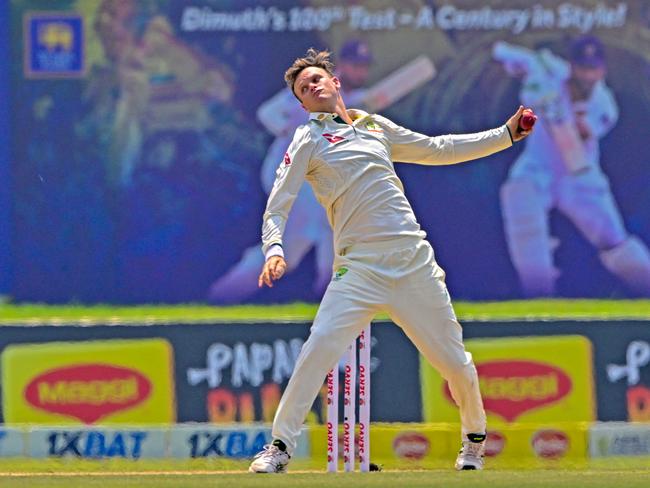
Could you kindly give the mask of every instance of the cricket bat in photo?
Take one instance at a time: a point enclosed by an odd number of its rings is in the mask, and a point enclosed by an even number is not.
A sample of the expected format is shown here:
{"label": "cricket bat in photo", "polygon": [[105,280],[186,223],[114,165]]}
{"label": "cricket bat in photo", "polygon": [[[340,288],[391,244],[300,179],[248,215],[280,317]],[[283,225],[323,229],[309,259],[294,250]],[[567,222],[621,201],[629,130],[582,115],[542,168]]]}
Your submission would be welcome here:
{"label": "cricket bat in photo", "polygon": [[555,107],[557,112],[563,114],[559,117],[546,117],[547,127],[561,154],[565,166],[570,173],[578,173],[589,168],[590,164],[585,151],[584,144],[577,129],[572,105],[567,94],[563,93],[555,103],[560,105]]}
{"label": "cricket bat in photo", "polygon": [[389,106],[430,80],[436,75],[436,70],[432,61],[426,55],[421,55],[396,70],[369,88],[362,102],[370,112],[377,112]]}
{"label": "cricket bat in photo", "polygon": [[582,171],[588,169],[590,165],[585,154],[583,143],[574,124],[567,121],[559,123],[548,123],[549,130],[559,149],[566,168],[572,173],[577,173]]}

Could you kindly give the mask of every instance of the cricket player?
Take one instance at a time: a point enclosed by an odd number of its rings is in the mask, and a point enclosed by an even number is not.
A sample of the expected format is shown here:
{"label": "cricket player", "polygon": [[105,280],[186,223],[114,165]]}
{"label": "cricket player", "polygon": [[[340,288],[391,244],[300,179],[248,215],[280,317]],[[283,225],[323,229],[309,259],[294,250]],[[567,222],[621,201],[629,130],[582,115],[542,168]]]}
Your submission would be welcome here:
{"label": "cricket player", "polygon": [[334,238],[334,275],[324,295],[308,339],[301,350],[291,377],[277,409],[272,430],[273,442],[258,453],[249,468],[251,472],[275,473],[284,471],[294,450],[304,420],[328,372],[338,361],[344,351],[378,312],[387,312],[433,366],[437,368],[448,382],[455,402],[459,405],[462,425],[462,447],[456,462],[456,469],[482,469],[486,435],[486,419],[480,394],[477,373],[470,354],[464,350],[461,327],[456,318],[444,280],[446,274],[436,263],[433,251],[417,221],[393,165],[394,161],[434,165],[452,164],[479,158],[507,148],[530,132],[517,132],[523,106],[501,127],[476,134],[429,137],[398,126],[384,117],[346,108],[328,52],[310,49],[303,58],[296,59],[285,75],[285,81],[309,115],[309,121],[297,129],[279,170],[263,216],[262,239],[266,260],[259,278],[259,286],[272,286],[286,271],[283,236],[288,214],[305,180],[309,182],[319,202],[325,207]]}
{"label": "cricket player", "polygon": [[[287,273],[295,270],[311,249],[315,250],[316,277],[313,286],[314,292],[320,297],[329,283],[333,260],[332,233],[325,213],[308,184],[304,184],[298,193],[291,216],[285,229],[287,262]],[[307,121],[307,115],[290,91],[284,90],[261,105],[257,113],[258,118],[269,132],[276,136],[267,153],[262,165],[261,174],[262,187],[267,194],[271,192],[277,169],[292,140],[295,129]],[[239,303],[257,291],[257,278],[260,268],[264,263],[264,255],[259,252],[259,244],[245,250],[241,260],[211,285],[208,298],[215,303]],[[363,88],[368,81],[369,69],[373,59],[368,43],[358,39],[350,39],[344,43],[339,51],[337,73],[346,99],[355,106],[361,106],[367,90]]]}
{"label": "cricket player", "polygon": [[[170,133],[203,134],[216,124],[209,112],[211,104],[229,104],[234,93],[234,86],[230,70],[224,65],[214,60],[176,36],[168,19],[137,0],[102,0],[96,12],[94,27],[110,66],[92,71],[84,98],[92,99],[96,118],[103,125],[110,119],[110,148],[108,176],[113,183],[123,186],[131,185],[136,167],[145,163],[143,148],[161,145],[164,153],[180,153]],[[151,157],[146,164],[170,165],[174,162],[159,162],[162,158]]]}
{"label": "cricket player", "polygon": [[627,232],[606,178],[599,165],[599,139],[605,136],[617,122],[618,110],[614,97],[605,83],[606,67],[604,45],[595,36],[582,36],[571,44],[570,63],[545,49],[537,52],[502,42],[495,43],[493,55],[511,75],[522,77],[521,102],[534,108],[540,119],[533,136],[528,139],[525,148],[515,162],[501,190],[502,215],[511,259],[518,274],[524,294],[528,296],[549,296],[555,294],[555,285],[559,272],[554,266],[553,251],[559,242],[550,235],[548,214],[554,208],[563,213],[598,251],[600,259],[605,268],[625,283],[633,292],[643,296],[650,296],[650,251],[639,238]]}

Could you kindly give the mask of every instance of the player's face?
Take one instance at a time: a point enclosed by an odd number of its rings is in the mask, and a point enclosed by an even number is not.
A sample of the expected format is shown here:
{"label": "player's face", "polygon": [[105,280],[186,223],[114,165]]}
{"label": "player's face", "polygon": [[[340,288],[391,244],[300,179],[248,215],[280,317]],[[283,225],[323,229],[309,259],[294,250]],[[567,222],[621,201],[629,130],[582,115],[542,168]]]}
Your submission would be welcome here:
{"label": "player's face", "polygon": [[303,107],[310,112],[334,112],[339,96],[340,83],[337,77],[330,76],[325,70],[315,67],[308,67],[300,72],[294,83],[293,89],[295,94],[301,102]]}
{"label": "player's face", "polygon": [[135,43],[135,34],[132,25],[134,19],[136,15],[136,9],[137,5],[134,0],[126,0],[119,2],[114,2],[104,1],[98,10],[98,14],[95,23],[95,29],[102,44],[107,57],[113,61],[118,61],[122,60],[124,56]]}
{"label": "player's face", "polygon": [[590,92],[596,83],[604,78],[606,73],[606,70],[604,66],[598,67],[588,67],[573,64],[572,67],[572,76],[576,82],[580,85],[583,90]]}

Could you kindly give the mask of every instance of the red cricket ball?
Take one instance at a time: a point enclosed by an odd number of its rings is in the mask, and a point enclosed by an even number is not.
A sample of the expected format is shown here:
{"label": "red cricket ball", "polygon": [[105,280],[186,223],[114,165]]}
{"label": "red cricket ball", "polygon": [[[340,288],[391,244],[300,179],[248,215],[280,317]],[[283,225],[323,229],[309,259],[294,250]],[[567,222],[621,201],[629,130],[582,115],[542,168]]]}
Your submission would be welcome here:
{"label": "red cricket ball", "polygon": [[532,110],[528,109],[524,109],[519,120],[519,126],[520,130],[526,131],[531,129],[534,125],[537,119],[537,117]]}

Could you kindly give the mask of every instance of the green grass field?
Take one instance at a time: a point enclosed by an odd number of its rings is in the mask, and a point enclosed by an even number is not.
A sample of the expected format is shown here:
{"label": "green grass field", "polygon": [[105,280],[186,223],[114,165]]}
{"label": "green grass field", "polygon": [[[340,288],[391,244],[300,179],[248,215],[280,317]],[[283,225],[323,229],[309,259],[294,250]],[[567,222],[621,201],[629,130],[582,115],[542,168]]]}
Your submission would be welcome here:
{"label": "green grass field", "polygon": [[[143,305],[128,307],[102,305],[90,306],[52,306],[40,304],[13,304],[0,301],[0,325],[40,324],[70,322],[77,322],[89,325],[96,323],[150,324],[155,323],[192,323],[273,321],[284,322],[313,320],[318,305],[301,303],[268,306],[258,305],[223,307],[214,307],[203,305]],[[650,320],[650,300],[561,300],[557,299],[496,302],[455,302],[455,308],[460,320],[532,320],[577,319],[602,320],[613,319],[633,319]]]}
{"label": "green grass field", "polygon": [[560,488],[599,487],[647,488],[650,477],[650,460],[639,458],[618,458],[592,462],[586,466],[556,468],[552,465],[545,469],[531,469],[527,467],[487,469],[481,472],[458,472],[438,466],[427,469],[391,469],[378,473],[347,473],[329,474],[307,462],[295,462],[287,475],[253,475],[245,472],[248,463],[233,461],[107,461],[79,461],[75,460],[45,461],[1,461],[0,466],[0,487],[130,487],[255,487],[334,487],[339,488],[392,487],[447,487],[458,488],[487,486],[491,488],[551,487]]}

